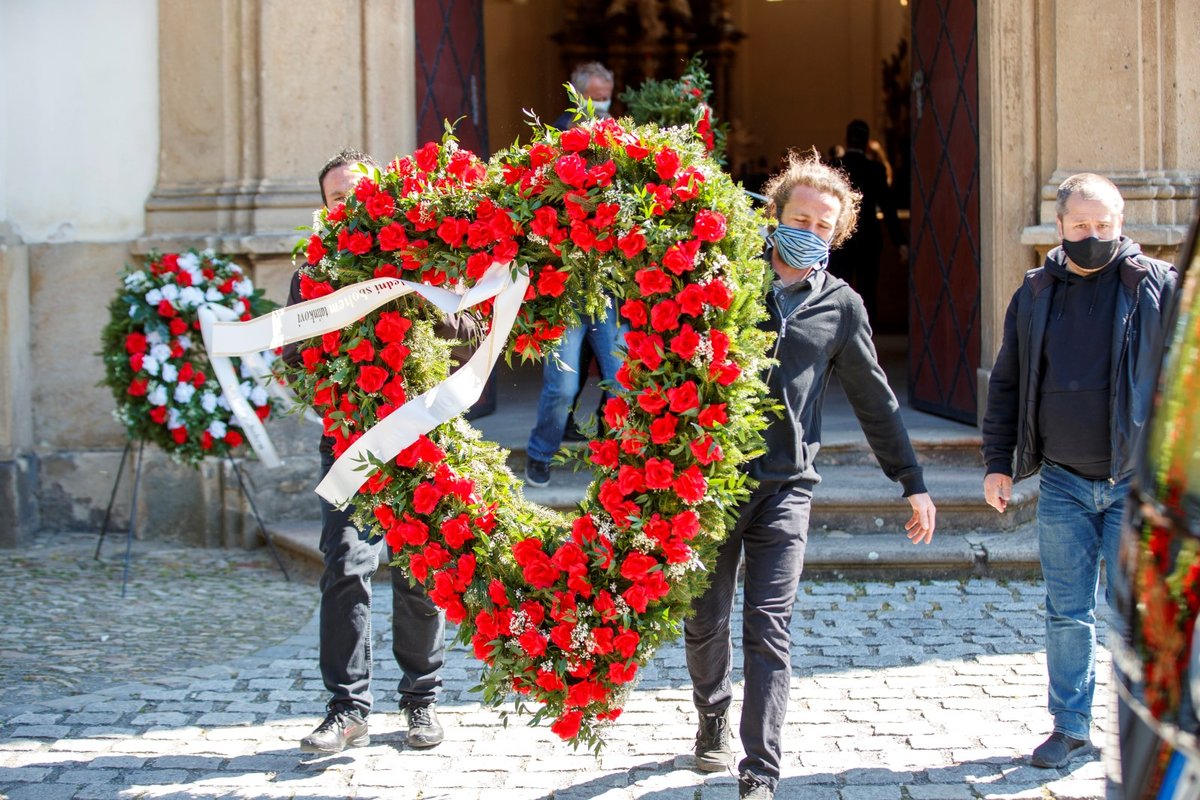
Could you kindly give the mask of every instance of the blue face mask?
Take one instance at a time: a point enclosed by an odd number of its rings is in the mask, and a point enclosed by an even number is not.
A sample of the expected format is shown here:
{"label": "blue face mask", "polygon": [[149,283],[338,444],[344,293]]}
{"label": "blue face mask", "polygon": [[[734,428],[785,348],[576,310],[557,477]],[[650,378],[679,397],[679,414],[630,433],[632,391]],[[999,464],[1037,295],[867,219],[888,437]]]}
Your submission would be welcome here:
{"label": "blue face mask", "polygon": [[784,263],[795,269],[801,270],[811,268],[818,270],[824,269],[828,264],[830,245],[813,232],[803,229],[779,225],[770,236]]}

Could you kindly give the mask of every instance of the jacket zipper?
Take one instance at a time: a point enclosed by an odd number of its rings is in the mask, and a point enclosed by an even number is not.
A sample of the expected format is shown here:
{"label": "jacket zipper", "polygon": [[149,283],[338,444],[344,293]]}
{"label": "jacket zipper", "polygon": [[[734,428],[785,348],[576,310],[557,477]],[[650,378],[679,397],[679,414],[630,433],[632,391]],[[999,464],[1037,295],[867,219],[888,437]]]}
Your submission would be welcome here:
{"label": "jacket zipper", "polygon": [[[1124,321],[1121,348],[1113,375],[1112,385],[1110,389],[1110,405],[1115,406],[1117,387],[1122,375],[1121,365],[1127,354],[1133,319],[1136,315],[1140,301],[1140,282],[1138,288],[1134,293],[1133,303]],[[1115,415],[1110,409],[1110,447],[1113,453],[1109,479],[1110,485],[1115,485],[1118,455],[1116,451],[1116,428]]]}

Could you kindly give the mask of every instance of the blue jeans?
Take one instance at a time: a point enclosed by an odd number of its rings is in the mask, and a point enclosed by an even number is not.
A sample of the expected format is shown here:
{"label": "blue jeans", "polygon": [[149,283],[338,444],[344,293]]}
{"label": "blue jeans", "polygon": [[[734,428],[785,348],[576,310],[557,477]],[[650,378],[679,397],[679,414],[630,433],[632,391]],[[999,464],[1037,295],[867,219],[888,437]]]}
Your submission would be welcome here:
{"label": "blue jeans", "polygon": [[693,616],[685,620],[684,631],[687,664],[693,687],[693,703],[702,714],[723,714],[733,700],[731,618],[737,591],[738,568],[744,550],[743,613],[742,631],[744,688],[739,733],[745,754],[738,771],[751,772],[775,786],[780,778],[783,748],[782,737],[789,697],[791,675],[790,624],[806,548],[812,496],[800,485],[758,488],[738,511],[738,522],[718,551],[709,588],[692,603]]}
{"label": "blue jeans", "polygon": [[[322,528],[319,546],[324,558],[324,570],[320,581],[319,664],[324,683],[331,696],[327,706],[348,708],[365,717],[373,707],[372,678],[371,579],[376,570],[384,539],[368,540],[368,532],[359,532],[349,519],[354,506],[340,511],[321,497]],[[402,569],[390,569],[393,600],[392,619],[393,653],[402,672],[398,687],[401,708],[435,703],[441,684],[440,672],[444,659],[444,617],[421,586],[411,586]],[[321,475],[323,479],[335,459],[323,447],[321,455]]]}
{"label": "blue jeans", "polygon": [[[1048,708],[1054,719],[1054,730],[1077,739],[1089,739],[1095,683],[1095,610],[1101,557],[1110,570],[1116,568],[1122,518],[1131,480],[1127,478],[1112,484],[1109,480],[1089,480],[1049,462],[1041,467],[1040,492],[1037,511],[1040,557],[1046,592],[1046,649],[1049,678]],[[1111,588],[1105,593],[1111,606]]]}
{"label": "blue jeans", "polygon": [[580,372],[580,353],[585,337],[595,354],[603,379],[613,381],[621,360],[613,353],[624,343],[620,341],[620,329],[615,319],[616,310],[611,307],[605,320],[586,319],[585,324],[567,329],[554,354],[547,354],[544,360],[542,389],[538,405],[537,419],[529,440],[527,452],[531,459],[548,462],[560,448],[568,416],[582,379]]}

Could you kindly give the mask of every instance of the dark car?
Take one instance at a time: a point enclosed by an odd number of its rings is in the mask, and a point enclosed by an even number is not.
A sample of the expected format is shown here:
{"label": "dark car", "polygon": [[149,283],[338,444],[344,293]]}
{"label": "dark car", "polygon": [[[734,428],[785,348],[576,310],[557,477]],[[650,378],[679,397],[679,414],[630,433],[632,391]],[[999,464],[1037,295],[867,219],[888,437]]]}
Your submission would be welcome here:
{"label": "dark car", "polygon": [[1193,633],[1200,606],[1200,254],[1197,223],[1179,254],[1179,283],[1156,395],[1126,515],[1118,566],[1110,571],[1117,609],[1110,636],[1118,711],[1119,758],[1108,757],[1108,798],[1200,798],[1200,719],[1200,640]]}

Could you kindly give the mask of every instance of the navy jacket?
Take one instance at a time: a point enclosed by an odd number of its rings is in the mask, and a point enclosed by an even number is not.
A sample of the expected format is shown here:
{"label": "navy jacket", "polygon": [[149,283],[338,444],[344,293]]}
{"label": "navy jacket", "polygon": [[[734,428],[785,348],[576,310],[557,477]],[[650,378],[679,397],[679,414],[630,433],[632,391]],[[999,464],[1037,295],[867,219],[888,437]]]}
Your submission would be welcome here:
{"label": "navy jacket", "polygon": [[[1110,416],[1111,480],[1116,481],[1132,473],[1139,439],[1150,411],[1176,273],[1172,265],[1145,256],[1138,245],[1124,237],[1117,255],[1120,280],[1111,343]],[[1029,271],[1010,302],[1005,319],[1002,343],[990,376],[986,412],[981,425],[986,472],[1008,474],[1018,481],[1039,472],[1042,462],[1038,407],[1041,392],[1042,354],[1055,277],[1045,266]],[[1048,253],[1046,263],[1065,264],[1065,255],[1059,246]],[[1088,358],[1088,342],[1078,342],[1079,357]]]}

